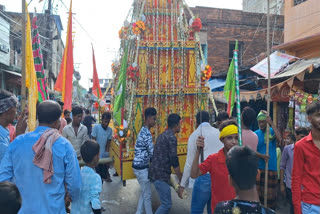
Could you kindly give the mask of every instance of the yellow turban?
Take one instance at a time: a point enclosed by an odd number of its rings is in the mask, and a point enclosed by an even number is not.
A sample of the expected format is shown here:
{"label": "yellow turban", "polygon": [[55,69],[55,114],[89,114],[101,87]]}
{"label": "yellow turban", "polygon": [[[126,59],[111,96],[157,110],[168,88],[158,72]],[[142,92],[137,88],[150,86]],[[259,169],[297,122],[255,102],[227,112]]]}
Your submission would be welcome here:
{"label": "yellow turban", "polygon": [[233,125],[229,125],[223,128],[220,133],[219,138],[220,139],[233,134],[238,134],[238,128],[237,126],[232,124]]}

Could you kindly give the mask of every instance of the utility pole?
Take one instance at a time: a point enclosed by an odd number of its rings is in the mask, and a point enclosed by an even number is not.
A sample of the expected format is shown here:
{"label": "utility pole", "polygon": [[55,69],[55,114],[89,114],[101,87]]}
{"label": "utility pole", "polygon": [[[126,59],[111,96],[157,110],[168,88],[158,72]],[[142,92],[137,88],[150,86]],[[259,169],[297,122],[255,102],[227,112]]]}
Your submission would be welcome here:
{"label": "utility pole", "polygon": [[48,8],[45,12],[46,22],[46,31],[45,33],[46,37],[50,39],[50,40],[45,42],[47,42],[47,48],[49,52],[48,51],[45,55],[46,65],[46,69],[48,69],[48,78],[49,76],[49,79],[52,74],[52,44],[53,40],[52,39],[51,24],[51,4],[52,4],[51,0],[48,0]]}
{"label": "utility pole", "polygon": [[[271,100],[270,93],[271,82],[270,77],[270,0],[267,0],[267,44],[267,52],[268,72],[268,86],[267,105],[267,110],[268,118],[270,115],[270,98]],[[265,170],[265,176],[264,195],[264,206],[267,207],[268,186],[268,160],[266,161]],[[267,122],[266,137],[266,155],[269,156],[269,136],[270,134],[269,125]]]}
{"label": "utility pole", "polygon": [[26,4],[25,0],[22,0],[22,60],[21,73],[22,77],[21,96],[21,108],[22,112],[25,108],[26,106]]}

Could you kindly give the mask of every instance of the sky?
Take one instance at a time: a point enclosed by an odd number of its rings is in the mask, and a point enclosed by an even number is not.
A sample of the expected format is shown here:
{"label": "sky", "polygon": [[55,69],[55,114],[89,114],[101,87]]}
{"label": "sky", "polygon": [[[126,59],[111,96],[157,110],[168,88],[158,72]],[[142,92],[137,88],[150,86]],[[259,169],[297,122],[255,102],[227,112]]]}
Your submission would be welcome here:
{"label": "sky", "polygon": [[[120,40],[118,36],[118,32],[122,26],[134,0],[92,0],[88,1],[80,0],[73,0],[73,11],[75,19],[73,23],[73,31],[75,31],[74,48],[74,58],[75,68],[80,72],[81,76],[80,84],[87,89],[92,86],[89,83],[89,78],[92,78],[93,65],[92,64],[92,54],[91,43],[94,48],[98,74],[99,78],[112,78],[111,67],[112,62],[115,58],[120,45]],[[242,0],[185,0],[189,7],[201,6],[223,8],[242,10]],[[60,2],[63,1],[68,8],[70,4],[70,0],[52,0],[53,14],[60,15],[64,30],[61,37],[65,42],[68,14],[68,9]],[[0,0],[0,4],[5,6],[7,11],[21,12],[21,0]],[[44,12],[48,0],[44,0],[39,3],[39,0],[32,0],[28,7],[29,12],[33,12],[36,6],[38,12]],[[27,0],[28,4],[31,1]]]}

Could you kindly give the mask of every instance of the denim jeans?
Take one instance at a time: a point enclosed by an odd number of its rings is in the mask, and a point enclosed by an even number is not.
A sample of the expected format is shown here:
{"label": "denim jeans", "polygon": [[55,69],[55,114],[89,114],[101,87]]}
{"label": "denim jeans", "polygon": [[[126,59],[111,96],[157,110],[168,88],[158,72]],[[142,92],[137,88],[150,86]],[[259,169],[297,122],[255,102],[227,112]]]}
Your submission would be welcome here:
{"label": "denim jeans", "polygon": [[159,207],[156,211],[155,214],[168,214],[170,211],[172,204],[171,195],[171,191],[170,186],[169,184],[165,182],[160,180],[156,180],[154,183],[154,185],[157,191],[160,198],[160,201],[161,203]]}
{"label": "denim jeans", "polygon": [[210,174],[206,174],[201,176],[196,179],[194,184],[192,193],[191,210],[191,214],[202,214],[206,205],[207,205],[207,213],[211,214],[211,181]]}
{"label": "denim jeans", "polygon": [[320,212],[320,206],[316,205],[309,204],[304,202],[301,202],[301,204],[302,214],[319,214]]}
{"label": "denim jeans", "polygon": [[145,209],[146,214],[152,214],[151,194],[151,184],[149,179],[148,178],[148,168],[140,170],[136,169],[133,168],[134,173],[139,183],[141,190],[137,209],[136,214],[143,214]]}

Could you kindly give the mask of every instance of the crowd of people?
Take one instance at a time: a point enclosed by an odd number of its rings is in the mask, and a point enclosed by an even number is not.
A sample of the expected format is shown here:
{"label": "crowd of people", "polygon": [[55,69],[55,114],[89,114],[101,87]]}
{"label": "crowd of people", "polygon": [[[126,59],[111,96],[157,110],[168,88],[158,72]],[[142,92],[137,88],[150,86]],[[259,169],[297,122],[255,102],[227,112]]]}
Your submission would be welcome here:
{"label": "crowd of people", "polygon": [[[137,136],[135,144],[135,154],[132,165],[133,170],[141,190],[138,204],[135,213],[152,213],[151,188],[153,184],[160,199],[160,205],[154,213],[161,214],[169,213],[173,205],[171,196],[172,169],[180,185],[175,189],[179,197],[184,198],[186,188],[192,187],[191,214],[203,213],[206,207],[208,213],[251,213],[276,213],[276,204],[279,190],[286,197],[290,205],[290,213],[303,214],[320,214],[320,103],[313,103],[307,107],[308,118],[312,126],[311,130],[301,127],[284,139],[270,117],[262,110],[257,114],[251,107],[245,107],[241,113],[242,137],[243,146],[239,146],[238,123],[225,112],[219,112],[216,123],[211,126],[209,113],[205,111],[197,112],[196,119],[197,129],[189,136],[186,163],[182,174],[177,151],[178,142],[176,134],[180,132],[182,119],[178,114],[170,114],[167,119],[167,129],[154,140],[150,130],[157,125],[157,110],[152,107],[146,108],[144,115],[144,124]],[[100,124],[92,125],[96,122],[89,112],[76,104],[71,111],[66,110],[62,112],[64,102],[45,101],[37,105],[37,128],[30,133],[27,126],[28,112],[24,109],[18,119],[17,124],[13,126],[17,110],[18,100],[14,95],[1,89],[0,94],[0,208],[5,213],[64,213],[69,212],[82,214],[101,213],[103,209],[99,199],[103,181],[112,182],[108,164],[99,164],[99,159],[108,157],[112,136],[112,130],[109,126],[112,117],[110,112],[102,114]],[[250,129],[256,120],[260,128],[254,132]],[[265,176],[268,176],[267,186],[268,191],[265,195]],[[84,162],[85,166],[80,169],[79,160]],[[267,207],[262,205],[267,194]],[[265,143],[269,137],[269,152]],[[267,136],[267,127],[269,127],[269,136]]]}

